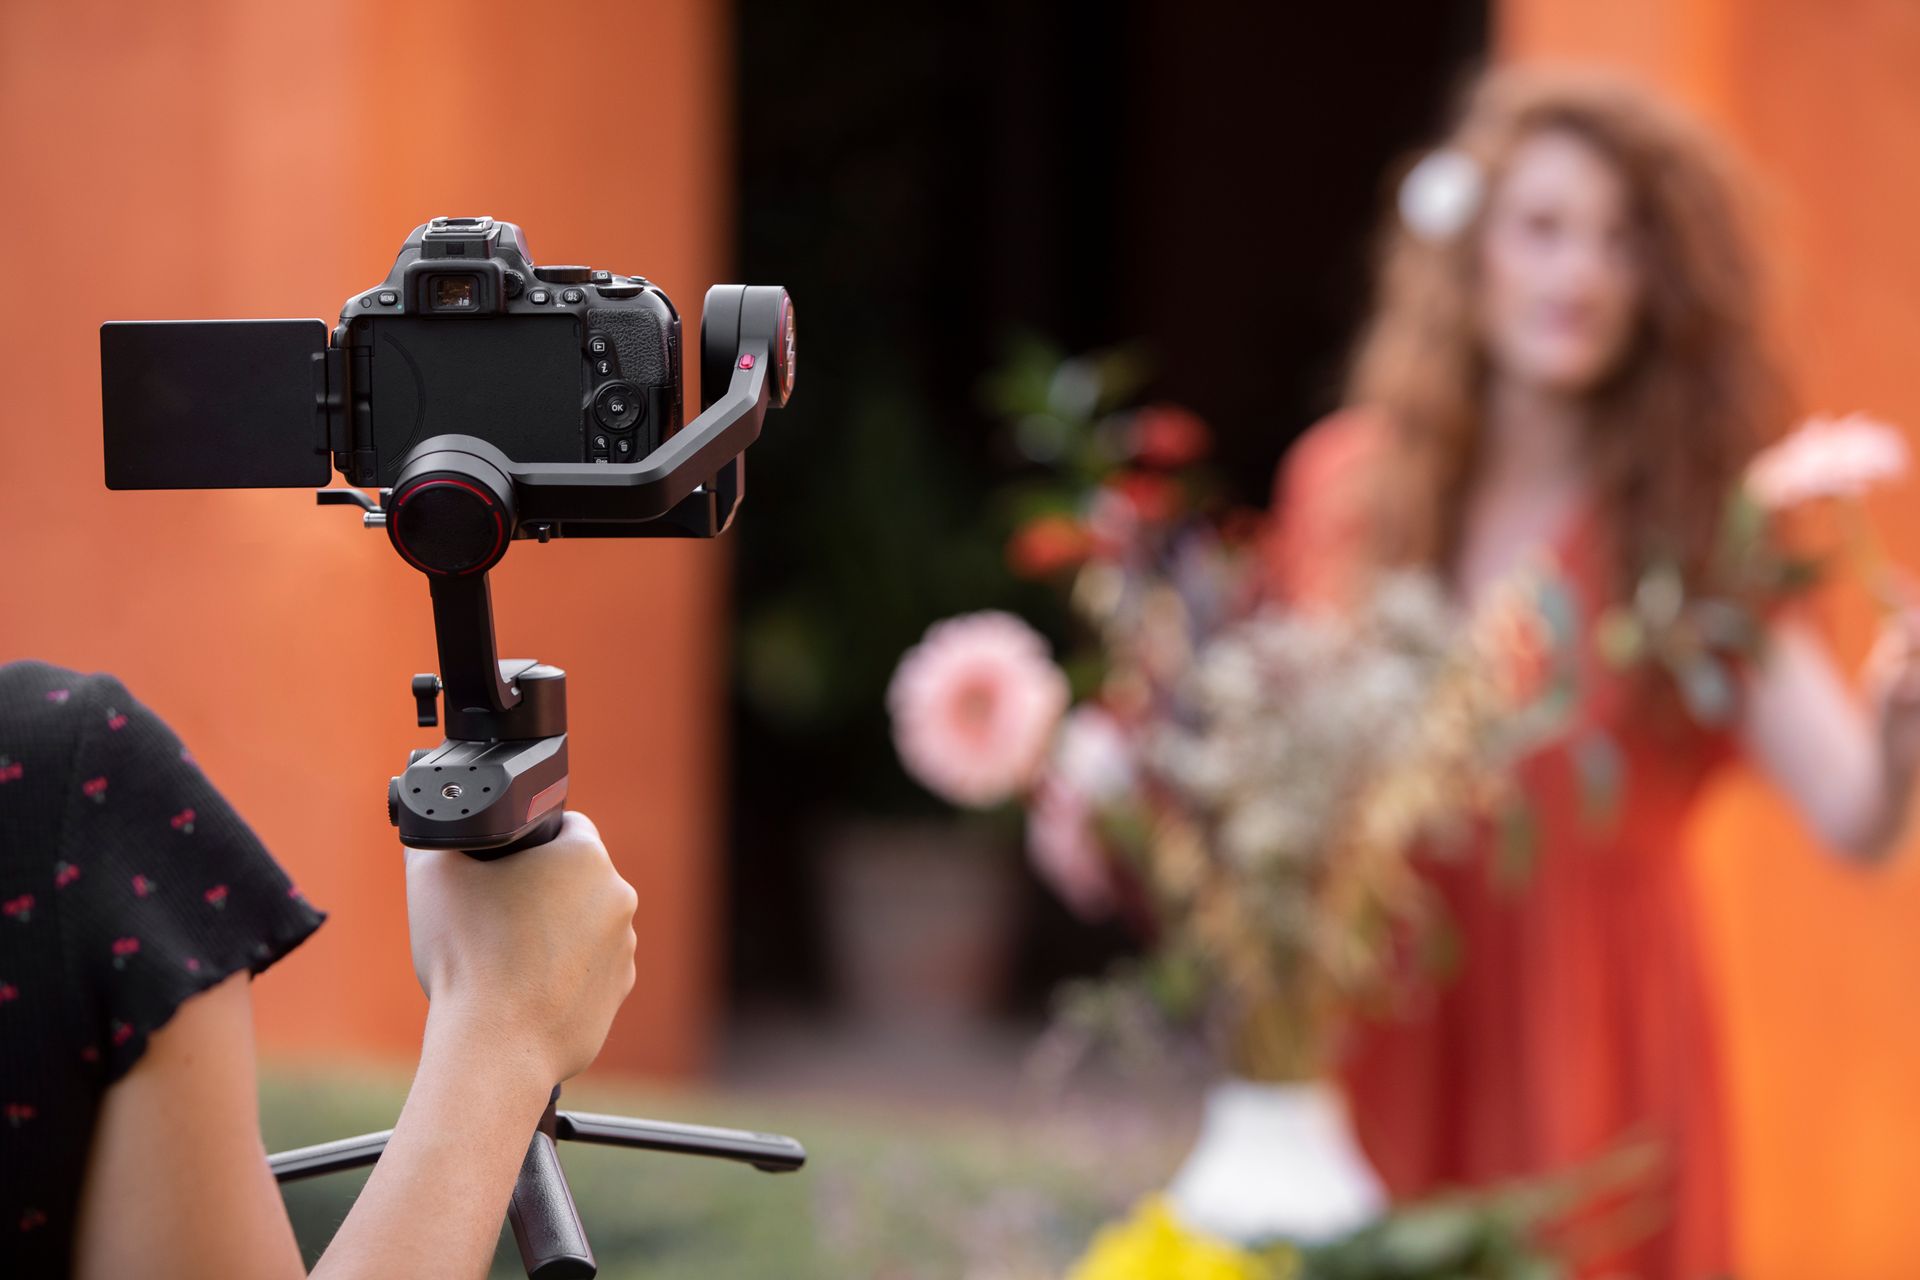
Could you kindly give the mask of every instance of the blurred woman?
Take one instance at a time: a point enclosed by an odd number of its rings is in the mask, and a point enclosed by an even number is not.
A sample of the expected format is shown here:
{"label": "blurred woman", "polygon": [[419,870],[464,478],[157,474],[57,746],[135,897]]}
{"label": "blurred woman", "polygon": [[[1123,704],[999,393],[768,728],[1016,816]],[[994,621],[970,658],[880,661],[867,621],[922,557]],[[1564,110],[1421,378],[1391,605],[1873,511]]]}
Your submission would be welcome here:
{"label": "blurred woman", "polygon": [[[1781,381],[1762,349],[1753,262],[1714,146],[1687,121],[1628,85],[1565,73],[1502,71],[1483,80],[1446,145],[1417,170],[1389,234],[1377,306],[1358,347],[1344,411],[1310,431],[1291,452],[1279,479],[1273,563],[1281,590],[1297,600],[1337,605],[1381,567],[1433,568],[1468,605],[1518,567],[1547,555],[1589,622],[1661,560],[1677,563],[1689,589],[1712,589],[1710,555],[1725,502],[1762,436],[1783,423]],[[1720,1275],[1730,1263],[1722,1086],[1681,846],[1683,823],[1714,768],[1741,750],[1759,763],[1830,846],[1868,859],[1897,841],[1920,750],[1920,687],[1909,626],[1892,627],[1871,663],[1863,708],[1806,626],[1779,612],[1724,728],[1688,716],[1671,681],[1609,667],[1586,638],[1575,658],[1579,704],[1564,737],[1524,762],[1520,778],[1537,825],[1526,879],[1503,891],[1481,867],[1435,870],[1461,941],[1462,968],[1418,1015],[1362,1034],[1349,1071],[1356,1124],[1388,1184],[1401,1195],[1569,1168],[1636,1137],[1656,1137],[1666,1155],[1653,1199],[1659,1210],[1595,1264],[1645,1278]],[[1614,744],[1619,805],[1606,823],[1587,819],[1574,741],[1598,735]]]}

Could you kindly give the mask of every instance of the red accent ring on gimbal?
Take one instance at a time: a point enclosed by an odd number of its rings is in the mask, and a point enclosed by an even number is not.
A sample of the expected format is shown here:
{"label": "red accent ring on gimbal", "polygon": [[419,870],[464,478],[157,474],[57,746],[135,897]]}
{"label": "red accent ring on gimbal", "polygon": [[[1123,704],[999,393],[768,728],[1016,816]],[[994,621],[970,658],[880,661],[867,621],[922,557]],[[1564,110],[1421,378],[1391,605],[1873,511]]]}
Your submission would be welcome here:
{"label": "red accent ring on gimbal", "polygon": [[[506,532],[498,498],[475,485],[464,481],[445,477],[425,480],[409,486],[394,504],[389,515],[393,544],[402,557],[422,572],[442,576],[463,576],[476,572],[483,572],[497,562],[504,550]],[[464,489],[480,498],[494,518],[495,540],[491,549],[472,567],[462,570],[446,570],[430,567],[413,555],[406,546],[400,530],[399,519],[405,504],[422,490],[448,486]]]}

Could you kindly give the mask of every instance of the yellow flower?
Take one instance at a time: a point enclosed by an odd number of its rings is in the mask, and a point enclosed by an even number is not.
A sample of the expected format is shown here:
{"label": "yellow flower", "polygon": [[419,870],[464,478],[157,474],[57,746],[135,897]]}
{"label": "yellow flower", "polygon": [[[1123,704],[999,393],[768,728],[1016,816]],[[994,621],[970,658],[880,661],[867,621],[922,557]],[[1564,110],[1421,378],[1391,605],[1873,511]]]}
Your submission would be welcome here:
{"label": "yellow flower", "polygon": [[1107,1226],[1098,1233],[1086,1253],[1071,1269],[1066,1280],[1288,1280],[1296,1273],[1291,1261],[1277,1264],[1223,1242],[1190,1231],[1177,1220],[1163,1198],[1156,1196],[1143,1201],[1129,1220]]}

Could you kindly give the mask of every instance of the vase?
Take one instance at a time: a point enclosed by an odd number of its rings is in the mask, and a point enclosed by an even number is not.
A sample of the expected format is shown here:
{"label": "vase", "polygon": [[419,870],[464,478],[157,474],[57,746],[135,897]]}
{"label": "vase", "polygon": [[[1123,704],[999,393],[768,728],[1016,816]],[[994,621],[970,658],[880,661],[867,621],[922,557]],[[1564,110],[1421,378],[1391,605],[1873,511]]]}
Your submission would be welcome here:
{"label": "vase", "polygon": [[1020,922],[1020,869],[1005,836],[991,829],[963,823],[867,820],[846,822],[834,830],[823,869],[829,959],[842,1011],[868,1030],[894,1030],[908,1036],[963,1032],[980,1026],[998,1010],[1010,970]]}
{"label": "vase", "polygon": [[1239,1244],[1252,1245],[1281,1240],[1307,1245],[1327,1243],[1348,1235],[1381,1215],[1387,1206],[1386,1190],[1357,1143],[1342,1094],[1328,1081],[1273,1083],[1229,1078],[1212,1086],[1206,1097],[1198,1140],[1170,1185],[1168,1195],[1176,1214],[1192,1229]]}

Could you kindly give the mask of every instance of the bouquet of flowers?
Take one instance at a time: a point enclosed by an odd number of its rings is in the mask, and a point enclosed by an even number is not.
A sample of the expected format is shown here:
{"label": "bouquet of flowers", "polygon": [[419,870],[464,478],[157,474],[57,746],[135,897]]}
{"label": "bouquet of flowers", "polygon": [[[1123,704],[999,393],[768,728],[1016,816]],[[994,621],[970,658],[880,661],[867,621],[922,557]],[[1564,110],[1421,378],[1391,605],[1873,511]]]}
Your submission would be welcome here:
{"label": "bouquet of flowers", "polygon": [[1264,598],[1251,536],[1258,524],[1214,502],[1200,461],[1208,448],[1205,425],[1181,409],[1103,410],[1098,391],[1063,406],[1059,375],[1003,378],[1009,416],[1051,447],[1053,484],[1009,539],[1015,566],[1062,587],[1083,627],[1083,649],[1062,669],[1037,630],[1007,612],[971,614],[937,623],[900,664],[888,696],[901,760],[931,790],[962,806],[1023,805],[1035,866],[1082,915],[1120,914],[1138,925],[1146,956],[1113,981],[1076,987],[1066,1002],[1070,1022],[1152,1022],[1197,1024],[1238,1075],[1257,1080],[1313,1080],[1326,1074],[1343,1011],[1387,999],[1439,949],[1442,920],[1410,858],[1417,844],[1436,848],[1502,803],[1505,766],[1565,703],[1555,630],[1566,625],[1547,574],[1514,581],[1473,619],[1462,618],[1428,576],[1388,575],[1353,610],[1315,613]]}

